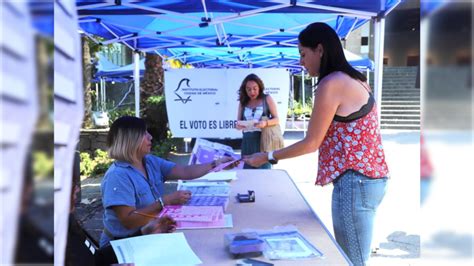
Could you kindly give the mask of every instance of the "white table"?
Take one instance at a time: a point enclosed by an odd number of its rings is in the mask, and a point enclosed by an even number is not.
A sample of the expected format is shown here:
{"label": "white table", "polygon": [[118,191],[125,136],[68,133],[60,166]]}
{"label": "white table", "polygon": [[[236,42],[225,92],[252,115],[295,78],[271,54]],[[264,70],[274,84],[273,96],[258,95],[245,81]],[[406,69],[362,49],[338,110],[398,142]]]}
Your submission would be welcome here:
{"label": "white table", "polygon": [[[237,174],[238,180],[232,181],[230,202],[226,212],[232,214],[234,228],[214,229],[182,230],[191,247],[203,262],[203,265],[235,265],[236,261],[226,249],[224,243],[224,233],[240,232],[244,229],[271,229],[275,226],[295,225],[304,237],[324,254],[324,258],[319,258],[308,260],[278,260],[270,261],[262,256],[253,259],[269,262],[278,265],[350,265],[349,261],[324,225],[311,209],[285,170],[238,170]],[[239,193],[247,193],[248,189],[256,192],[256,203],[238,203],[234,197]]]}

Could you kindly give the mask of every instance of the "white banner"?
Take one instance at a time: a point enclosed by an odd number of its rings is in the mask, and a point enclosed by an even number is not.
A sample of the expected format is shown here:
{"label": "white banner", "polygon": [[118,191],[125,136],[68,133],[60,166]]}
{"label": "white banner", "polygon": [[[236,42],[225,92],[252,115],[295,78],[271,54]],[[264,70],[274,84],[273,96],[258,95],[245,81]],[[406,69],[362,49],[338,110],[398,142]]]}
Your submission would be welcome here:
{"label": "white banner", "polygon": [[239,100],[239,89],[242,81],[249,74],[254,73],[261,78],[265,86],[265,93],[271,95],[277,105],[281,127],[284,131],[288,104],[290,81],[290,73],[284,69],[177,69],[165,71],[165,86],[166,104],[170,128],[174,137],[180,137],[233,139],[242,137],[242,132],[235,129]]}

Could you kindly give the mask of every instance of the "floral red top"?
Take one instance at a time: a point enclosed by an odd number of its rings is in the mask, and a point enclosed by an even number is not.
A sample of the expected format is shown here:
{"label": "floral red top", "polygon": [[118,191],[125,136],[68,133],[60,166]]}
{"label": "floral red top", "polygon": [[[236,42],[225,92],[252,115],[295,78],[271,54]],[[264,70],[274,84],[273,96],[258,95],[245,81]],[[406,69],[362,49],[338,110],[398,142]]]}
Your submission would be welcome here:
{"label": "floral red top", "polygon": [[362,117],[349,122],[341,122],[333,120],[323,141],[319,149],[318,175],[316,182],[317,185],[325,185],[331,182],[346,171],[351,169],[359,172],[371,178],[381,178],[390,175],[385,161],[385,157],[379,127],[376,104],[373,104],[372,108],[367,110],[369,112]]}
{"label": "floral red top", "polygon": [[420,171],[421,179],[427,179],[431,178],[433,170],[433,169],[425,144],[424,140],[423,135],[420,135]]}

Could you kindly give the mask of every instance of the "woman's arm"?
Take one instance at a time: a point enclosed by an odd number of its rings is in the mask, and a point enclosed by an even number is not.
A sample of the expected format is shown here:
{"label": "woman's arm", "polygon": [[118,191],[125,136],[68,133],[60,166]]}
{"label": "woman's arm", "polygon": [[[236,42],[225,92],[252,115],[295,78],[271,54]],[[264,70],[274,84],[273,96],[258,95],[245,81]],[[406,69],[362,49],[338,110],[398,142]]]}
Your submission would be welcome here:
{"label": "woman's arm", "polygon": [[[295,157],[316,151],[319,147],[333,119],[341,100],[339,95],[338,80],[329,79],[321,82],[315,95],[314,104],[310,121],[309,121],[307,134],[304,139],[288,147],[278,150],[273,153],[274,158],[278,160]],[[268,161],[267,157],[267,153],[258,153],[245,158],[244,159],[245,162],[253,166],[259,166]]]}
{"label": "woman's arm", "polygon": [[279,123],[279,120],[277,108],[276,104],[273,99],[270,95],[268,95],[264,98],[266,98],[266,103],[264,104],[268,105],[270,113],[272,117],[273,118],[265,121],[260,121],[256,126],[256,127],[261,128],[267,127],[280,124]]}
{"label": "woman's arm", "polygon": [[[156,218],[163,209],[164,206],[162,206],[160,200],[143,208],[137,209],[133,207],[129,206],[121,205],[111,207],[117,216],[121,224],[127,229],[131,229],[143,226],[150,222],[151,220]],[[191,196],[191,192],[186,190],[177,191],[167,195],[163,196],[162,202],[166,205],[180,205],[184,204],[189,200]]]}
{"label": "woman's arm", "polygon": [[226,156],[221,158],[210,163],[202,164],[189,165],[185,166],[177,165],[172,169],[170,174],[167,179],[180,179],[185,180],[194,179],[202,176],[206,174],[211,170],[222,163],[228,162],[234,159],[231,157]]}
{"label": "woman's arm", "polygon": [[136,212],[153,216],[158,216],[158,215],[162,209],[160,202],[156,202],[144,208],[138,209],[133,207],[124,205],[116,206],[111,207],[117,216],[120,222],[125,228],[130,229],[137,228],[143,226],[149,222],[153,218],[138,214]]}

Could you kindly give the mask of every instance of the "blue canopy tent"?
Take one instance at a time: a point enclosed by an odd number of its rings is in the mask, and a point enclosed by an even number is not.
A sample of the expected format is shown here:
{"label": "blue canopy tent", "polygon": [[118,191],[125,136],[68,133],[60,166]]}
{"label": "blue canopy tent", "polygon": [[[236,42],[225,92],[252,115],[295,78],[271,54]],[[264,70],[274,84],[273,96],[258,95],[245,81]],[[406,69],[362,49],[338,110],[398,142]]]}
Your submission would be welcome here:
{"label": "blue canopy tent", "polygon": [[[335,29],[342,40],[352,31],[372,19],[375,26],[375,95],[380,100],[381,95],[380,91],[382,71],[384,18],[401,0],[343,0],[339,1],[327,0],[312,1],[308,0],[269,0],[257,1],[247,0],[225,1],[210,0],[194,1],[177,0],[171,1],[148,1],[110,0],[104,1],[76,0],[79,17],[79,25],[86,34],[99,44],[121,43],[136,51],[157,53],[163,56],[171,56],[176,58],[180,56],[174,49],[188,49],[199,48],[212,52],[215,59],[214,66],[245,67],[277,67],[280,60],[280,67],[285,67],[286,61],[296,62],[295,58],[286,59],[283,53],[285,49],[296,49],[298,33],[310,23],[318,21],[326,23]],[[139,89],[139,78],[138,53],[135,53],[135,89]],[[277,65],[264,65],[263,61],[272,62]],[[139,102],[139,93],[135,93],[136,103]],[[93,37],[98,35],[102,40]],[[138,105],[136,109],[138,116]]]}

